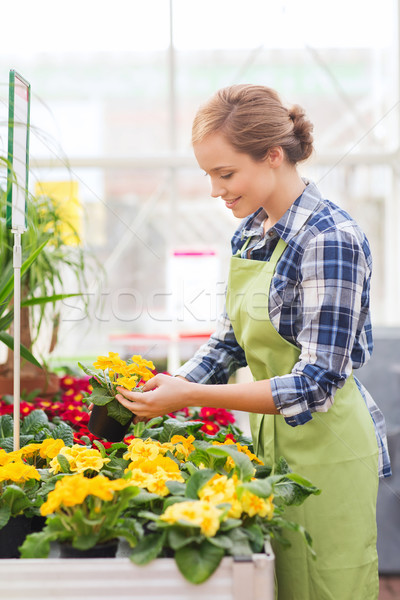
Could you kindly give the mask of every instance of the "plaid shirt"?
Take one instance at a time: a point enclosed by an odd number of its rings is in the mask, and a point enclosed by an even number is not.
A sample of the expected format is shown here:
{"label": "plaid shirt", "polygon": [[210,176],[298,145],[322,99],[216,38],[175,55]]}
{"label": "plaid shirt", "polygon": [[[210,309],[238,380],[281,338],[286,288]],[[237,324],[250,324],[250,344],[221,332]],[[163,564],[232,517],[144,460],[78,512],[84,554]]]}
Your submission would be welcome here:
{"label": "plaid shirt", "polygon": [[[312,418],[312,412],[326,412],[333,403],[335,391],[343,386],[349,375],[368,361],[373,347],[369,309],[370,281],[372,261],[367,239],[353,219],[344,211],[322,197],[315,184],[309,182],[303,193],[276,224],[264,236],[263,223],[267,213],[261,208],[245,219],[233,235],[232,242],[233,255],[242,249],[247,238],[251,237],[250,243],[242,253],[243,258],[268,261],[280,237],[288,245],[276,268],[271,284],[269,302],[269,314],[271,322],[281,336],[299,348],[300,355],[290,374],[270,379],[274,404],[290,426],[302,425]],[[233,372],[247,364],[243,349],[238,345],[228,316],[225,309],[218,321],[216,331],[194,356],[175,373],[199,383],[226,383]],[[386,439],[386,429],[383,415],[365,388],[356,380],[373,420],[380,452],[379,469],[380,476],[389,476],[391,472]]]}

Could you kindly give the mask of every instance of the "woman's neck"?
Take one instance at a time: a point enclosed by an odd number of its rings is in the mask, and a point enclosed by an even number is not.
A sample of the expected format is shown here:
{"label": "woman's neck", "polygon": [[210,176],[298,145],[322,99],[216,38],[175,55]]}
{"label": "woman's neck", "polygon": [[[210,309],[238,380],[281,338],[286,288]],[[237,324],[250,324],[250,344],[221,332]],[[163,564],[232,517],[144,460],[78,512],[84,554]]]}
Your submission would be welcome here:
{"label": "woman's neck", "polygon": [[303,192],[306,186],[306,185],[297,172],[296,168],[291,168],[288,172],[277,175],[276,192],[273,196],[269,198],[268,205],[264,205],[264,209],[266,210],[268,216],[264,223],[264,233],[270,228],[275,225],[296,200]]}

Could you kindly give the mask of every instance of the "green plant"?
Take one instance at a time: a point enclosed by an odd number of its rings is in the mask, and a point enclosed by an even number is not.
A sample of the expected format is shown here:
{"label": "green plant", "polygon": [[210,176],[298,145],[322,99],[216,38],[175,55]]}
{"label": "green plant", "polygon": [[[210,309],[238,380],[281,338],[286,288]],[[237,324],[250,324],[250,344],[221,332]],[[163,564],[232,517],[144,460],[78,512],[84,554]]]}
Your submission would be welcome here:
{"label": "green plant", "polygon": [[93,388],[89,398],[90,402],[97,406],[107,406],[107,414],[122,425],[127,424],[132,418],[132,412],[127,409],[117,401],[115,397],[117,393],[116,386],[121,386],[132,391],[141,392],[141,387],[140,383],[146,381],[151,378],[153,374],[150,369],[154,369],[153,363],[144,359],[140,356],[136,355],[127,361],[122,360],[117,353],[110,352],[108,356],[99,356],[94,364],[95,370],[91,369],[79,363],[80,368],[91,377],[90,382]]}
{"label": "green plant", "polygon": [[[68,424],[61,422],[56,425],[50,422],[44,411],[40,410],[34,410],[21,421],[20,430],[20,442],[21,448],[32,442],[40,442],[47,438],[62,439],[68,445],[72,445],[73,441],[73,430]],[[5,414],[0,416],[0,447],[6,451],[11,452],[13,449],[14,440],[13,436],[14,430],[13,418],[9,415]]]}
{"label": "green plant", "polygon": [[[73,296],[81,296],[86,307],[87,303],[82,293],[86,282],[87,252],[78,244],[68,247],[64,242],[66,229],[80,241],[78,235],[73,226],[60,216],[56,201],[47,196],[35,197],[31,195],[27,204],[27,230],[21,237],[23,264],[21,272],[21,341],[23,348],[21,356],[37,367],[40,365],[30,352],[33,342],[37,339],[42,323],[46,320],[52,322],[52,338],[49,345],[49,353],[53,350],[56,343],[59,318],[58,302]],[[13,337],[7,332],[13,321],[13,309],[11,305],[13,290],[13,235],[6,225],[6,192],[0,188],[0,242],[2,249],[0,264],[0,340],[13,350]],[[72,293],[65,293],[65,281],[71,276],[77,290]],[[9,375],[12,371],[12,357],[10,353],[1,371]]]}
{"label": "green plant", "polygon": [[41,507],[41,512],[43,516],[49,515],[45,526],[41,532],[28,535],[20,550],[22,558],[44,557],[48,556],[51,541],[68,542],[76,549],[85,550],[119,537],[126,539],[132,547],[136,544],[138,533],[135,520],[123,516],[131,498],[139,493],[139,488],[133,486],[125,479],[119,479],[111,480],[103,475],[97,475],[92,478],[85,477],[82,473],[71,475],[65,475],[55,483],[55,488],[48,495],[48,499]]}
{"label": "green plant", "polygon": [[36,468],[23,462],[19,455],[15,453],[7,454],[4,450],[0,450],[0,530],[8,523],[9,519],[23,514],[28,517],[38,514],[38,508],[42,501],[38,493],[40,485],[40,475]]}

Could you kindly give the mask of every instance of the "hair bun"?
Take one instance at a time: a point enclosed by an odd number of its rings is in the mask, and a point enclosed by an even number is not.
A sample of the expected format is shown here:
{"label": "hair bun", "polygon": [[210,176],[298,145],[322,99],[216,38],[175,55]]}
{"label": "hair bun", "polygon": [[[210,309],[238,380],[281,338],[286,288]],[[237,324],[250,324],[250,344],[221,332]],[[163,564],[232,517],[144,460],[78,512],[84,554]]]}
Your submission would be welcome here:
{"label": "hair bun", "polygon": [[302,155],[298,160],[305,160],[312,154],[313,148],[313,124],[308,119],[303,108],[296,103],[288,112],[290,118],[293,122],[293,132],[295,136],[299,141],[301,145]]}

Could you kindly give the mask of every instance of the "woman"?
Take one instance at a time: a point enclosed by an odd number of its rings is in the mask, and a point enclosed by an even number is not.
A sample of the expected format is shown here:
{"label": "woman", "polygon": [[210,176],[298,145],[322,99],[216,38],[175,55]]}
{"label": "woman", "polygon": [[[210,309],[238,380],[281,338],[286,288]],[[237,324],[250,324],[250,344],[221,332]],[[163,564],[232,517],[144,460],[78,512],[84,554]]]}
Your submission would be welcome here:
{"label": "woman", "polygon": [[[372,347],[369,302],[371,259],[368,243],[362,231],[347,213],[323,198],[315,185],[300,178],[295,165],[309,157],[313,149],[312,126],[299,106],[286,109],[275,92],[264,86],[240,85],[220,90],[196,113],[192,139],[197,162],[210,178],[213,197],[222,199],[235,216],[244,219],[232,238],[233,249],[226,298],[226,308],[211,339],[178,372],[179,378],[159,375],[147,382],[141,397],[120,388],[119,401],[140,417],[151,417],[189,406],[207,406],[249,411],[255,451],[267,465],[284,455],[292,469],[308,478],[323,491],[286,514],[304,525],[311,535],[318,560],[313,562],[302,541],[293,534],[290,549],[275,548],[279,600],[372,600],[378,598],[378,580],[375,517],[378,475],[390,475],[384,419],[369,395],[352,374],[368,360]],[[227,386],[228,378],[236,369],[248,364],[255,381]]]}

